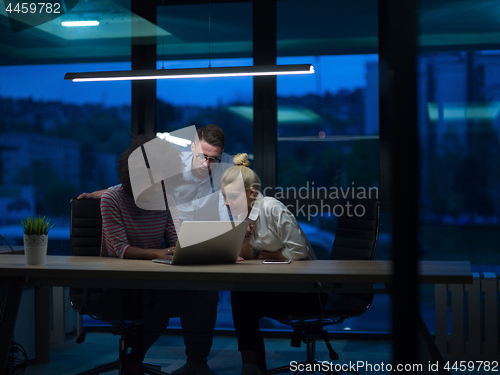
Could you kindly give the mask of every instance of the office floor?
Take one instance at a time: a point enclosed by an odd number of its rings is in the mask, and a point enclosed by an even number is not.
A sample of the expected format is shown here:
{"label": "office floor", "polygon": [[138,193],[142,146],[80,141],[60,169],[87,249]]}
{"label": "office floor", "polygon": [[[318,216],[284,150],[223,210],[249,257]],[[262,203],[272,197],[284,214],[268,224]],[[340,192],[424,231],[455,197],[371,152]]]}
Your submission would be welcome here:
{"label": "office floor", "polygon": [[[89,369],[94,365],[115,360],[118,350],[118,338],[109,333],[97,332],[89,332],[84,343],[76,344],[74,338],[70,338],[63,343],[51,345],[50,364],[33,364],[25,369],[24,375],[59,375],[74,374]],[[333,347],[341,357],[339,363],[346,363],[358,361],[365,361],[370,364],[390,363],[391,353],[391,340],[373,340],[365,341],[356,339],[333,341],[333,335],[330,335]],[[213,371],[219,375],[232,375],[240,373],[241,365],[236,340],[231,333],[215,336],[209,360],[209,364]],[[146,361],[162,365],[162,371],[171,372],[184,364],[185,360],[182,338],[179,334],[167,335],[161,337],[147,354]],[[288,364],[292,361],[302,361],[305,357],[305,344],[300,348],[291,347],[289,338],[266,338],[266,345],[269,368],[276,367]],[[323,341],[317,341],[317,360],[329,360],[328,352]],[[112,375],[118,372],[114,371],[106,373]],[[361,370],[361,374],[370,372]]]}

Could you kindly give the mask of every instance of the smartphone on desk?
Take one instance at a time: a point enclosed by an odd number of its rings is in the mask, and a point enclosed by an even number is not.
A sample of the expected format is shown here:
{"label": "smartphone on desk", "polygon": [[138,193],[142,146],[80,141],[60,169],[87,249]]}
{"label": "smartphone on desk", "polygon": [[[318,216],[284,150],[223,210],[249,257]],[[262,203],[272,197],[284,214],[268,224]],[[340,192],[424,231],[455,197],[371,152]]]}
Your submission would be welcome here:
{"label": "smartphone on desk", "polygon": [[267,259],[263,261],[263,264],[290,264],[291,262],[291,260],[281,259]]}

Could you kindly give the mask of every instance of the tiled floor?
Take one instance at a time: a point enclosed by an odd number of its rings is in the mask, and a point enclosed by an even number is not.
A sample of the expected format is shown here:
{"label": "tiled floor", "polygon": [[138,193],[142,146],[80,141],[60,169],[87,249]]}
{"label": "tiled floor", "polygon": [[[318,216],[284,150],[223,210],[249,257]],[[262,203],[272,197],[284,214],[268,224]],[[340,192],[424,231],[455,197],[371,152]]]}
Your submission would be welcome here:
{"label": "tiled floor", "polygon": [[[117,357],[118,349],[118,338],[109,333],[101,332],[89,332],[84,343],[76,344],[74,336],[63,343],[50,345],[50,364],[38,364],[34,363],[25,370],[24,375],[72,375],[90,369],[97,364],[114,361]],[[365,367],[358,368],[360,374],[391,373],[385,366],[391,363],[392,343],[389,336],[379,335],[343,335],[341,339],[334,341],[335,335],[329,334],[333,349],[339,353],[340,357],[339,361],[329,361],[328,352],[323,341],[317,341],[317,360],[327,361],[333,365],[363,363]],[[209,365],[217,375],[239,375],[241,368],[240,358],[234,333],[230,331],[216,335],[209,358]],[[183,340],[178,331],[169,331],[166,335],[162,336],[149,351],[145,361],[161,365],[162,371],[168,373],[182,366],[185,361]],[[290,347],[289,333],[279,334],[279,339],[275,333],[266,338],[266,347],[268,368],[272,368],[290,364],[293,361],[300,361],[306,358],[305,344],[300,348]],[[492,373],[483,371],[463,372],[451,370],[452,374],[484,375]],[[105,373],[115,375],[117,371]],[[437,373],[431,371],[426,374]]]}
{"label": "tiled floor", "polygon": [[[89,332],[84,343],[76,345],[74,337],[63,343],[51,345],[50,364],[33,364],[25,370],[25,375],[59,375],[74,374],[91,368],[97,364],[115,360],[118,352],[118,338],[109,333]],[[356,339],[333,341],[333,335],[330,335],[333,348],[340,354],[341,358],[337,363],[345,363],[361,361],[373,364],[390,363],[391,340],[374,340],[364,341]],[[209,360],[209,364],[213,371],[219,375],[239,374],[241,369],[240,357],[237,348],[236,340],[230,332],[215,336]],[[185,360],[182,337],[177,334],[162,336],[147,354],[146,361],[162,365],[162,371],[171,372],[184,364]],[[268,364],[269,368],[286,365],[293,361],[300,361],[305,359],[305,344],[300,348],[291,347],[289,338],[266,338],[266,345]],[[317,359],[329,361],[328,353],[325,344],[321,341],[317,341]],[[107,372],[111,375],[118,372]],[[361,374],[369,372],[361,370]]]}

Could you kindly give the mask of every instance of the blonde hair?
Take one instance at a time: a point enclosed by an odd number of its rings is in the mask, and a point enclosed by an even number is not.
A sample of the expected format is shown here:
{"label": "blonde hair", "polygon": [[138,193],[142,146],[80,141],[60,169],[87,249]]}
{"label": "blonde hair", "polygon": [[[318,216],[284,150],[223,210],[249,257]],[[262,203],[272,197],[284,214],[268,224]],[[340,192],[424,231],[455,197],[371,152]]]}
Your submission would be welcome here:
{"label": "blonde hair", "polygon": [[249,158],[247,154],[245,153],[239,153],[233,157],[233,163],[235,166],[239,166],[250,167],[250,161],[247,159]]}
{"label": "blonde hair", "polygon": [[256,173],[250,168],[250,162],[246,153],[240,153],[233,157],[233,162],[234,166],[229,168],[224,174],[221,181],[223,185],[227,185],[231,183],[241,174],[243,181],[245,189],[248,190],[252,187],[254,187],[256,191],[260,190],[260,180]]}

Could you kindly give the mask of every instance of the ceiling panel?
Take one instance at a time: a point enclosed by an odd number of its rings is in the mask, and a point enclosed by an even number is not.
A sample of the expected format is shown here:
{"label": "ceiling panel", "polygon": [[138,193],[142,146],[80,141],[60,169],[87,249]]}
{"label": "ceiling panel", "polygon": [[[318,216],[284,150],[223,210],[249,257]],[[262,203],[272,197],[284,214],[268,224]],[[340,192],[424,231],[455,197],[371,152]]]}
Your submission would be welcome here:
{"label": "ceiling panel", "polygon": [[[213,0],[209,6],[208,0],[175,0],[156,1],[160,4],[176,3],[159,7],[157,26],[132,13],[130,9],[130,0],[80,0],[76,6],[64,16],[34,28],[15,33],[11,29],[4,6],[0,5],[0,65],[47,64],[79,62],[130,61],[130,44],[156,43],[159,60],[194,59],[212,57],[250,57],[252,50],[252,2]],[[377,53],[377,2],[372,0],[283,0],[278,2],[278,56],[293,56],[327,54]],[[500,2],[487,0],[420,0],[419,7],[420,47],[424,50],[500,49]],[[63,18],[68,20],[92,18],[100,22],[100,26],[83,28],[63,28],[60,23]],[[132,23],[136,32],[131,36]]]}

